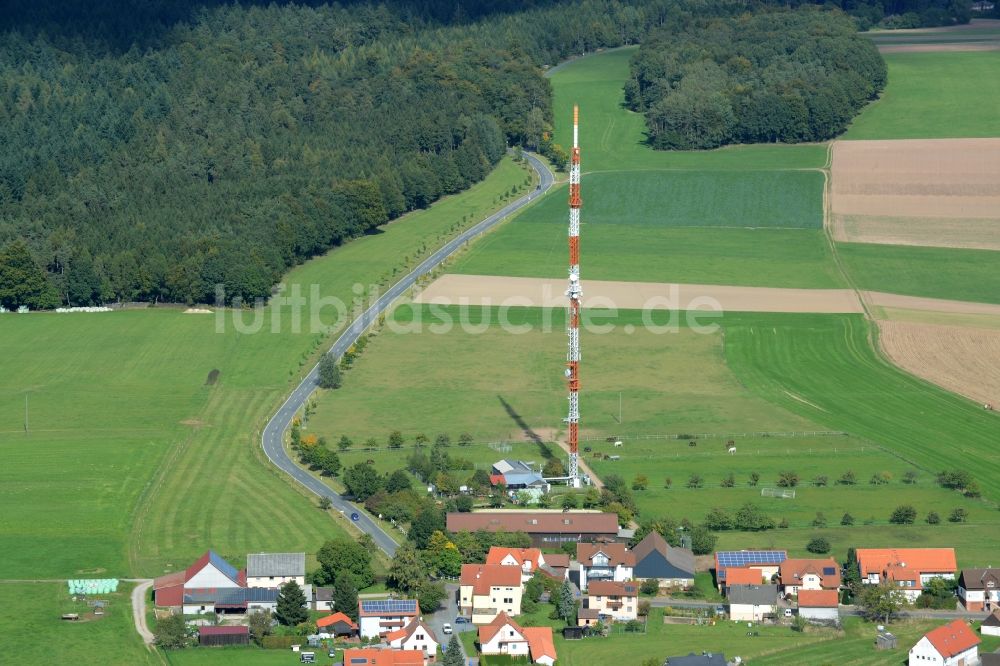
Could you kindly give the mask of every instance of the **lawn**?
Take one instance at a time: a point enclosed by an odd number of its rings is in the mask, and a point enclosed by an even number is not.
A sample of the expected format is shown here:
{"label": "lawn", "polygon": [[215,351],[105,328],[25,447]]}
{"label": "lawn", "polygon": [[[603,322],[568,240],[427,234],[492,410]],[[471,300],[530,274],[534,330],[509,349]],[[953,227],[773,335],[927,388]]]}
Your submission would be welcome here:
{"label": "lawn", "polygon": [[749,392],[831,429],[843,430],[874,441],[927,472],[958,468],[970,470],[977,477],[984,495],[992,501],[1000,500],[1000,477],[990,472],[1000,463],[996,443],[1000,425],[1000,414],[984,411],[981,407],[899,371],[875,353],[871,342],[876,330],[859,315],[827,315],[727,314],[724,320],[726,363]]}
{"label": "lawn", "polygon": [[[421,333],[394,333],[389,326],[376,336],[355,366],[345,374],[343,388],[321,394],[308,428],[335,443],[344,433],[359,445],[371,436],[384,448],[389,431],[399,428],[411,442],[414,435],[448,433],[454,442],[462,432],[470,432],[478,445],[462,449],[455,446],[453,453],[481,462],[494,462],[496,452],[485,446],[489,442],[525,439],[525,427],[548,441],[561,429],[565,406],[565,388],[562,373],[565,344],[564,311],[518,308],[508,312],[511,325],[529,324],[533,330],[519,334],[508,333],[497,322],[497,309],[470,308],[468,330],[489,314],[492,324],[473,334],[458,326],[445,333],[434,333],[430,308],[424,305],[417,310],[402,306],[393,316],[400,326],[413,321],[414,311],[423,316]],[[680,325],[676,332],[657,333],[642,326],[642,312],[621,310],[615,318],[601,316],[598,321],[612,324],[616,330],[607,334],[583,332],[581,341],[584,357],[581,436],[600,438],[621,432],[662,433],[814,430],[814,423],[756,397],[738,382],[724,362],[722,333],[702,334]],[[385,450],[369,456],[387,469],[399,466],[398,455]],[[525,444],[524,455],[537,460],[538,446]],[[623,423],[617,423],[621,393]]]}
{"label": "lawn", "polygon": [[769,144],[728,147],[712,151],[654,151],[645,144],[645,124],[643,116],[624,109],[623,85],[629,77],[629,61],[636,48],[623,48],[583,58],[565,65],[552,75],[556,141],[567,148],[572,145],[571,124],[573,104],[580,106],[580,140],[583,171],[684,169],[757,170],[820,168],[827,162],[827,146],[816,144],[790,146]]}
{"label": "lawn", "polygon": [[[172,308],[93,314],[4,315],[0,338],[7,360],[0,382],[0,444],[6,461],[0,473],[0,578],[64,577],[96,572],[112,575],[155,575],[188,563],[210,546],[239,564],[253,550],[314,550],[327,538],[347,533],[341,522],[317,510],[314,502],[263,461],[256,433],[326,338],[323,330],[313,330],[308,307],[297,324],[288,305],[275,304],[260,313],[261,332],[252,333],[255,314],[224,311],[217,316],[188,314]],[[386,227],[383,233],[362,238],[292,271],[286,280],[289,295],[297,284],[309,304],[322,303],[309,296],[352,298],[352,284],[388,283],[403,264],[415,262],[416,248],[434,248],[458,226],[480,220],[514,184],[526,188],[524,169],[507,160],[481,185]],[[328,305],[318,314],[322,324],[332,324],[336,309]],[[25,393],[29,400],[29,433],[24,431]],[[238,314],[244,319],[243,333],[230,318]]]}
{"label": "lawn", "polygon": [[986,111],[1000,106],[1000,77],[995,76],[1000,66],[1000,51],[968,52],[893,53],[884,55],[889,71],[888,84],[880,99],[869,106],[854,120],[843,139],[904,139],[993,137],[1000,136],[1000,116]]}
{"label": "lawn", "polygon": [[1000,251],[887,245],[858,243],[838,243],[837,248],[839,256],[858,287],[863,289],[916,296],[993,303],[1000,303]]}
{"label": "lawn", "polygon": [[[4,583],[0,587],[0,634],[3,638],[1,661],[6,664],[55,663],[92,665],[120,664],[159,664],[160,660],[152,653],[146,650],[134,629],[129,601],[130,585],[124,584],[117,593],[101,596],[109,602],[104,617],[87,616],[93,610],[84,602],[73,602],[64,583]],[[76,622],[60,620],[62,613],[78,613],[82,619]]]}
{"label": "lawn", "polygon": [[[251,666],[294,666],[300,663],[299,655],[287,649],[277,650],[266,650],[253,647],[239,648],[192,648],[165,652],[168,663],[174,666],[229,666],[235,664]],[[316,649],[319,664],[328,664],[331,660],[327,658],[325,650]]]}

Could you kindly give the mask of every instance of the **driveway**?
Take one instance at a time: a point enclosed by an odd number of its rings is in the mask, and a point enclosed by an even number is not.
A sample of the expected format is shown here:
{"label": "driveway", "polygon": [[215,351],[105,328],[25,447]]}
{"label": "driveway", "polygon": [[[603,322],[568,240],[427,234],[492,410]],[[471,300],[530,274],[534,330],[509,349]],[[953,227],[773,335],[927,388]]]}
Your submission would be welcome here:
{"label": "driveway", "polygon": [[[446,648],[451,637],[443,633],[443,626],[446,622],[451,624],[455,633],[459,633],[477,630],[473,624],[455,624],[455,618],[460,613],[457,601],[459,588],[458,584],[448,583],[446,587],[447,594],[444,607],[433,614],[424,618],[442,644],[442,649]],[[466,664],[478,664],[474,654],[472,659],[466,654],[464,644],[459,641]]]}
{"label": "driveway", "polygon": [[150,589],[153,584],[153,580],[149,579],[139,579],[138,583],[131,593],[131,600],[133,619],[136,630],[142,638],[148,648],[152,648],[155,640],[155,637],[148,627],[146,615],[146,599]]}

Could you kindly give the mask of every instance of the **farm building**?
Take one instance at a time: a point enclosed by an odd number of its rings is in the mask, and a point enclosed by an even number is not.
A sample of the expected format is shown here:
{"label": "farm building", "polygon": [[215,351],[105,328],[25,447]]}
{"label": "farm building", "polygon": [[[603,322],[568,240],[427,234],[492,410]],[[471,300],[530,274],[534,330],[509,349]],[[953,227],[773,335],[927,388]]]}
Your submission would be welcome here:
{"label": "farm building", "polygon": [[189,588],[184,590],[183,605],[184,614],[196,615],[206,613],[217,613],[242,614],[256,610],[262,610],[275,611],[277,604],[278,590],[266,588]]}
{"label": "farm building", "polygon": [[392,649],[408,651],[413,650],[421,651],[426,660],[434,661],[440,644],[432,630],[422,620],[416,620],[411,622],[402,629],[386,634],[385,639]]}
{"label": "farm building", "polygon": [[276,588],[291,580],[295,582],[302,588],[305,584],[305,553],[251,553],[247,558],[246,581],[248,587]]}
{"label": "farm building", "polygon": [[981,634],[993,636],[1000,636],[1000,609],[996,609],[987,618],[983,620],[980,630]]}
{"label": "farm building", "polygon": [[811,590],[801,589],[798,593],[798,614],[805,619],[818,622],[839,622],[839,594],[837,590]]}
{"label": "farm building", "polygon": [[632,579],[635,562],[635,555],[622,543],[598,542],[596,543],[577,543],[576,548],[576,558],[579,564],[579,578],[578,585],[582,591],[586,592],[589,585],[596,581],[615,581],[620,582]]}
{"label": "farm building", "polygon": [[912,602],[920,595],[924,584],[934,577],[954,579],[957,566],[954,549],[950,548],[906,548],[901,549],[857,549],[856,553],[862,584],[877,584],[886,579],[901,589],[908,600]]}
{"label": "farm building", "polygon": [[358,633],[358,625],[353,622],[347,615],[341,612],[336,612],[328,616],[321,618],[316,621],[317,630],[321,633],[326,633],[335,636],[352,636]]}
{"label": "farm building", "polygon": [[508,491],[527,489],[537,490],[544,493],[550,491],[550,485],[539,472],[535,471],[528,463],[518,460],[501,460],[493,464],[490,478],[493,486],[504,484]]}
{"label": "farm building", "polygon": [[973,666],[979,663],[978,646],[981,641],[972,631],[964,620],[955,620],[925,634],[909,652],[908,666],[921,666],[925,664],[937,664],[943,666]]}
{"label": "farm building", "polygon": [[838,590],[841,583],[840,567],[834,559],[832,557],[823,559],[787,559],[780,564],[779,571],[779,580],[784,594],[797,595],[802,590]]}
{"label": "farm building", "polygon": [[778,590],[777,585],[734,585],[729,588],[728,598],[730,619],[742,621],[761,621],[766,616],[774,615],[777,604]]}
{"label": "farm building", "polygon": [[975,568],[973,569],[963,569],[959,577],[958,590],[959,597],[967,610],[974,611],[988,610],[1000,607],[1000,569],[992,568]]}
{"label": "farm building", "polygon": [[461,569],[459,603],[462,614],[471,615],[473,624],[485,624],[490,622],[501,612],[509,616],[519,615],[521,611],[522,581],[520,567],[496,565],[463,564]]}
{"label": "farm building", "polygon": [[727,571],[731,568],[750,568],[760,571],[761,581],[769,581],[778,573],[781,563],[788,558],[785,550],[743,550],[741,551],[719,551],[715,553],[715,567],[716,581],[720,592],[725,590],[727,583]]}
{"label": "farm building", "polygon": [[178,607],[184,604],[184,597],[187,590],[204,589],[226,590],[246,587],[246,574],[230,564],[215,552],[209,550],[185,570],[168,574],[155,579],[153,584],[155,604],[159,606]]}
{"label": "farm building", "polygon": [[497,510],[468,513],[455,512],[447,514],[447,529],[451,532],[484,530],[490,532],[524,532],[530,536],[535,547],[553,547],[565,542],[592,542],[600,539],[615,540],[619,535],[618,514],[601,512],[540,510],[536,511],[511,511]]}
{"label": "farm building", "polygon": [[634,576],[637,580],[658,579],[661,588],[680,587],[689,587],[694,584],[695,562],[693,552],[689,549],[670,546],[657,531],[652,531],[631,550],[635,559]]}
{"label": "farm building", "polygon": [[402,628],[418,617],[417,600],[408,599],[397,599],[375,600],[361,599],[359,603],[359,628],[362,638],[373,638]]}
{"label": "farm building", "polygon": [[249,645],[249,628],[246,626],[203,626],[199,628],[199,646],[218,646]]}
{"label": "farm building", "polygon": [[370,648],[353,648],[345,649],[343,653],[343,664],[351,666],[424,666],[425,660],[423,653],[418,650],[395,650],[388,648]]}

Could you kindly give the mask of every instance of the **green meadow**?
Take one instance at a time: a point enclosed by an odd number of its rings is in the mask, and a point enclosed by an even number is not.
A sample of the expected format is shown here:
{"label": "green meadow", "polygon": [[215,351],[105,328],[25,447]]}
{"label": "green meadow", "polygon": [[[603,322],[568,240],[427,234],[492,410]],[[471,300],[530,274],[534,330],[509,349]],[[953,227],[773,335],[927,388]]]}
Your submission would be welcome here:
{"label": "green meadow", "polygon": [[[161,664],[162,660],[153,652],[147,651],[134,628],[129,597],[130,585],[123,585],[119,592],[104,596],[108,602],[104,616],[96,617],[89,615],[93,609],[84,602],[73,602],[64,583],[18,583],[2,582],[0,586],[0,634],[3,638],[0,662],[7,664],[60,663],[101,666],[109,664],[150,665]],[[63,621],[60,616],[65,613],[77,613],[82,617],[80,621]]]}
{"label": "green meadow", "polygon": [[853,243],[837,243],[838,255],[857,286],[862,289],[916,296],[991,303],[1000,303],[1000,251]]}
{"label": "green meadow", "polygon": [[1000,105],[1000,78],[996,75],[1000,65],[1000,51],[889,53],[883,55],[889,69],[888,83],[880,99],[871,104],[853,121],[843,139],[906,139],[1000,137],[1000,116],[994,112]]}
{"label": "green meadow", "polygon": [[645,145],[645,124],[643,116],[625,109],[623,86],[629,75],[629,61],[636,47],[611,50],[568,63],[552,74],[555,141],[568,149],[572,144],[572,107],[577,104],[580,109],[580,141],[583,172],[681,169],[694,170],[739,170],[813,169],[823,167],[827,161],[827,146],[818,144],[733,146],[711,151],[653,151]]}
{"label": "green meadow", "polygon": [[[322,349],[329,332],[312,330],[308,305],[296,329],[291,306],[275,303],[261,312],[224,311],[218,314],[183,314],[180,309],[168,308],[89,314],[3,315],[0,337],[6,360],[0,382],[0,446],[5,462],[0,474],[0,578],[66,577],[93,574],[149,576],[182,567],[210,547],[239,564],[253,550],[315,550],[325,539],[348,533],[342,517],[327,515],[310,498],[271,467],[261,453],[257,434],[269,415]],[[297,285],[308,304],[334,295],[350,303],[354,283],[388,285],[405,266],[496,207],[512,187],[526,188],[530,178],[522,167],[507,160],[482,184],[387,226],[381,234],[362,237],[289,273],[285,293],[292,296]],[[335,330],[336,309],[328,305],[318,311],[319,323]],[[24,426],[26,394],[28,399],[28,433]]]}

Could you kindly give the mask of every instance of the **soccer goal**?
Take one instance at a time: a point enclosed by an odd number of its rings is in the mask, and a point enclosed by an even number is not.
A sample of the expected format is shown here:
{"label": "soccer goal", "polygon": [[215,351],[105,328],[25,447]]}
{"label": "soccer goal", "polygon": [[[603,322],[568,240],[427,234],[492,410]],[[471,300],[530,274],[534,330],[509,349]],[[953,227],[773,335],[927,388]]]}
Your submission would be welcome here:
{"label": "soccer goal", "polygon": [[795,499],[795,490],[790,488],[774,488],[766,487],[761,489],[761,497],[775,497],[785,499]]}

